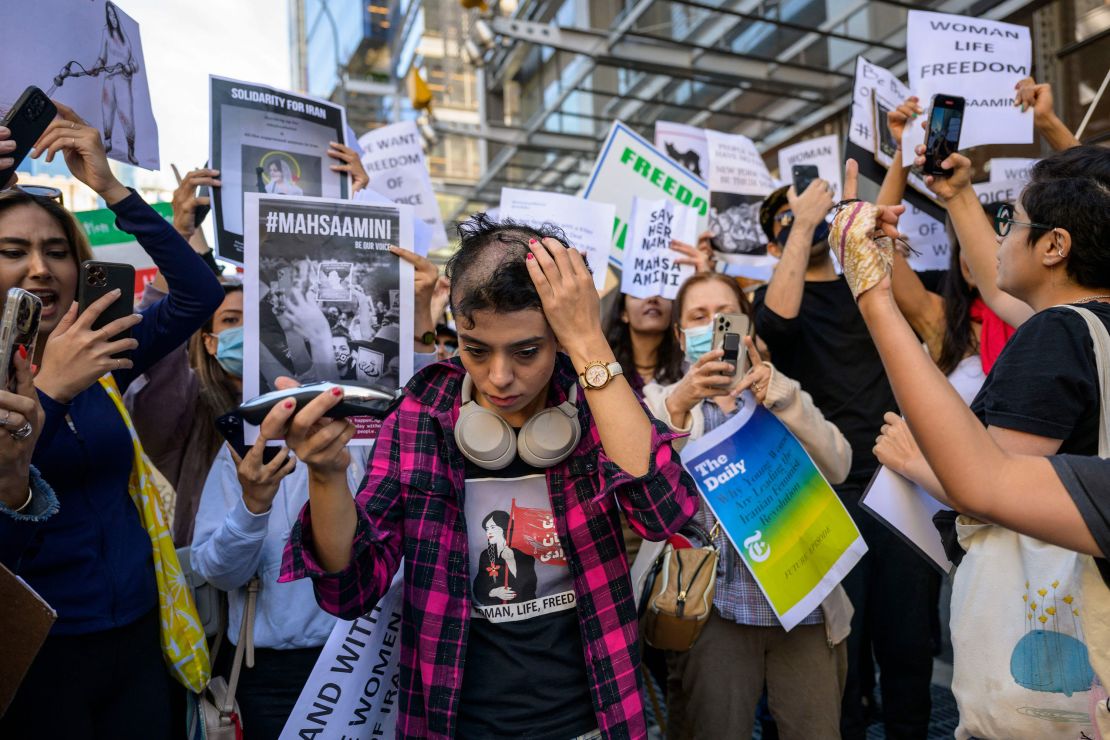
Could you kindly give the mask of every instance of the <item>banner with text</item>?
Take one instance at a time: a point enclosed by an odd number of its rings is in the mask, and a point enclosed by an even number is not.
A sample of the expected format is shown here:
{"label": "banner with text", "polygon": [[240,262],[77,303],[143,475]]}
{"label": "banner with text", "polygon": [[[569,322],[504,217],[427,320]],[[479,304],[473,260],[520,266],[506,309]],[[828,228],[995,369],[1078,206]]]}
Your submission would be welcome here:
{"label": "banner with text", "polygon": [[850,514],[799,443],[780,421],[745,391],[742,408],[733,418],[684,448],[681,460],[699,487],[704,499],[786,630],[792,629],[819,605],[868,550]]}
{"label": "banner with text", "polygon": [[775,184],[758,150],[750,139],[741,135],[706,130],[709,152],[709,182],[710,198],[709,227],[714,236],[714,246],[721,260],[735,265],[755,268],[761,272],[753,277],[765,276],[764,270],[777,262],[767,252],[767,239],[759,223],[759,211],[764,199],[775,188]]}
{"label": "banner with text", "polygon": [[992,158],[988,164],[990,182],[1020,181],[1027,182],[1030,178],[1031,168],[1040,160],[1035,158]]}
{"label": "banner with text", "polygon": [[615,210],[610,261],[619,266],[622,261],[634,197],[653,198],[668,198],[698,211],[698,231],[705,229],[709,211],[709,192],[706,183],[657,149],[621,122],[614,121],[582,196],[588,201],[612,204]]}
{"label": "banner with text", "polygon": [[535,227],[547,223],[557,226],[563,230],[572,246],[584,254],[593,273],[595,287],[600,291],[604,288],[608,269],[615,209],[612,204],[592,201],[564,194],[508,188],[503,188],[498,213],[498,219],[510,219]]}
{"label": "banner with text", "polygon": [[697,213],[692,209],[666,199],[643,199],[636,196],[633,205],[628,242],[621,282],[621,292],[636,298],[647,298],[658,296],[671,300],[675,298],[681,283],[695,271],[693,265],[677,264],[677,260],[685,255],[670,248],[671,240],[677,240],[693,245],[697,239]]}
{"label": "banner with text", "polygon": [[794,165],[817,165],[819,177],[830,183],[834,189],[833,198],[837,201],[841,199],[843,162],[840,152],[840,140],[838,135],[833,134],[806,140],[779,150],[778,157],[780,179],[792,185],[792,170]]}
{"label": "banner with text", "polygon": [[943,221],[939,221],[929,213],[919,208],[908,200],[903,200],[905,211],[899,220],[898,229],[906,235],[910,245],[917,253],[909,256],[908,261],[912,269],[918,271],[949,270],[951,255],[951,247],[947,232]]}
{"label": "banner with text", "polygon": [[991,181],[973,184],[973,188],[979,200],[984,207],[994,203],[1004,203],[1015,204],[1027,183],[1021,180],[1007,180],[1005,181]]}
{"label": "banner with text", "polygon": [[[432,237],[426,248],[436,249],[449,244],[437,201],[433,189],[422,146],[422,139],[414,121],[404,121],[374,129],[359,137],[358,142],[363,150],[361,160],[370,178],[369,188],[387,197],[393,202],[413,206],[416,218],[430,227]],[[426,255],[426,250],[419,253]]]}
{"label": "banner with text", "polygon": [[[910,10],[907,19],[907,65],[910,90],[920,98],[927,115],[932,96],[938,94],[961,96],[966,100],[959,146],[961,150],[987,144],[1027,144],[1033,142],[1033,113],[1031,109],[1024,112],[1013,104],[1015,84],[1031,74],[1032,50],[1029,28],[1008,23],[926,11]],[[925,131],[915,128],[918,143],[924,143]],[[913,156],[903,151],[904,157]]]}
{"label": "banner with text", "polygon": [[369,613],[353,621],[339,620],[333,629],[286,723],[279,740],[365,740],[394,737],[399,698],[402,604],[402,565],[384,596]]}

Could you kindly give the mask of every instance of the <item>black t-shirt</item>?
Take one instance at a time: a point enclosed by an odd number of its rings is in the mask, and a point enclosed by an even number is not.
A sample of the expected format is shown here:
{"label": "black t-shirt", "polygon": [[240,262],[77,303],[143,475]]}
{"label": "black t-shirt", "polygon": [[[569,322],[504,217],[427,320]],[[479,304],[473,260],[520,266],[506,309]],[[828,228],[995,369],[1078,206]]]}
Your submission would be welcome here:
{"label": "black t-shirt", "polygon": [[572,579],[554,525],[544,471],[517,460],[501,471],[489,471],[467,462],[465,512],[470,548],[472,616],[468,633],[457,732],[459,738],[519,738],[563,740],[592,731],[598,726],[591,699]]}
{"label": "black t-shirt", "polygon": [[851,474],[853,478],[871,475],[878,464],[872,451],[886,412],[897,411],[897,405],[879,356],[849,288],[843,277],[833,281],[806,281],[798,316],[787,320],[764,306],[766,286],[756,291],[754,304],[756,332],[768,346],[773,364],[786,375],[798,381],[827,419],[839,428],[850,444],[853,454]]}
{"label": "black t-shirt", "polygon": [[1048,458],[1064,486],[1075,503],[1083,519],[1104,556],[1095,560],[1105,583],[1110,587],[1110,562],[1106,559],[1110,554],[1110,461],[1096,457],[1068,455],[1059,455]]}
{"label": "black t-shirt", "polygon": [[[1060,454],[1095,455],[1098,451],[1098,430],[1101,394],[1093,346],[1088,327],[1082,316],[1068,308],[1057,307],[1041,311],[1022,324],[1008,342],[970,408],[985,424],[1061,440]],[[1094,302],[1085,305],[1110,328],[1110,304]]]}

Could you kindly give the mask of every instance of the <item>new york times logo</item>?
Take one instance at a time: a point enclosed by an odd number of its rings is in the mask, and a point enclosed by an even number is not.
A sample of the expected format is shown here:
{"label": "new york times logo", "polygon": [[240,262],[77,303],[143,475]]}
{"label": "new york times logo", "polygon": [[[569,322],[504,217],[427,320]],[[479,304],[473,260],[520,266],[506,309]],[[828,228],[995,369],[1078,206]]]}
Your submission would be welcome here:
{"label": "new york times logo", "polygon": [[[290,213],[270,211],[265,216],[265,228],[267,233],[319,236],[351,237],[357,239],[381,240],[385,242],[392,242],[392,220],[325,214]],[[362,248],[373,248],[370,244]]]}

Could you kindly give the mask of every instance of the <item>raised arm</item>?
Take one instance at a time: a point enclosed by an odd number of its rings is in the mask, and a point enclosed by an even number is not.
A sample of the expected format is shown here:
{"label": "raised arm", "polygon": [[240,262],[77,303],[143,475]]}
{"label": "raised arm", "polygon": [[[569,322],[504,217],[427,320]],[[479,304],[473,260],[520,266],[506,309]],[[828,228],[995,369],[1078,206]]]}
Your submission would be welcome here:
{"label": "raised arm", "polygon": [[1022,111],[1032,107],[1034,114],[1034,127],[1043,139],[1057,152],[1079,145],[1079,141],[1056,114],[1051,87],[1048,83],[1037,84],[1031,76],[1019,81],[1015,86],[1015,106],[1021,106]]}
{"label": "raised arm", "polygon": [[833,206],[831,186],[825,180],[815,179],[800,196],[795,194],[793,187],[787,193],[794,218],[787,241],[778,264],[775,268],[768,286],[763,306],[784,319],[792,319],[798,316],[804,291],[805,275],[809,261],[814,232]]}

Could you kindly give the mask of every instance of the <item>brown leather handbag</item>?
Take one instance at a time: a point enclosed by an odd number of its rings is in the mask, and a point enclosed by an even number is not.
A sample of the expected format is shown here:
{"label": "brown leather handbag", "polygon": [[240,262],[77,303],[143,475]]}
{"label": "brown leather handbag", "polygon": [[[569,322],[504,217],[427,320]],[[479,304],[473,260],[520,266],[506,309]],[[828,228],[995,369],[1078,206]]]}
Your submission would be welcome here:
{"label": "brown leather handbag", "polygon": [[714,542],[717,527],[705,540],[708,544],[698,547],[676,548],[669,542],[659,557],[648,580],[649,595],[645,601],[640,625],[641,632],[648,644],[659,649],[684,652],[692,647],[708,620],[713,606],[719,554]]}

